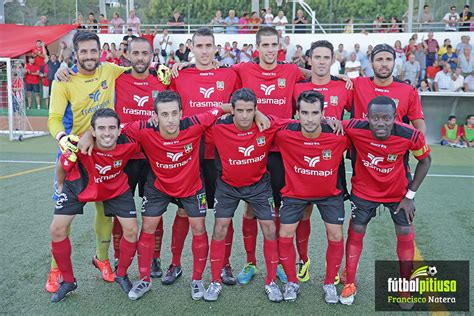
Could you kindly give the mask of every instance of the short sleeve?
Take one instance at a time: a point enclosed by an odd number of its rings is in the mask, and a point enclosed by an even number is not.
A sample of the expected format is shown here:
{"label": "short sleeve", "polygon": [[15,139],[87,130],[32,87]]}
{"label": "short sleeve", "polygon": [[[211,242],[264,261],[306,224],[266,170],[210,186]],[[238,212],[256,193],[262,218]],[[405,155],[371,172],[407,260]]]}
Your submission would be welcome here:
{"label": "short sleeve", "polygon": [[427,157],[430,153],[430,148],[426,143],[423,133],[416,131],[415,131],[413,136],[411,140],[411,143],[410,150],[417,160],[421,160]]}
{"label": "short sleeve", "polygon": [[122,133],[132,142],[139,142],[140,138],[140,130],[148,123],[145,121],[136,121],[125,125],[122,129]]}
{"label": "short sleeve", "polygon": [[409,101],[409,106],[407,115],[409,120],[412,121],[418,119],[424,119],[424,115],[422,110],[422,106],[421,102],[420,97],[417,90],[416,89],[412,89]]}
{"label": "short sleeve", "polygon": [[213,109],[203,113],[198,114],[189,118],[196,123],[200,125],[205,129],[214,124],[217,119],[224,114],[224,111],[220,108],[215,108]]}

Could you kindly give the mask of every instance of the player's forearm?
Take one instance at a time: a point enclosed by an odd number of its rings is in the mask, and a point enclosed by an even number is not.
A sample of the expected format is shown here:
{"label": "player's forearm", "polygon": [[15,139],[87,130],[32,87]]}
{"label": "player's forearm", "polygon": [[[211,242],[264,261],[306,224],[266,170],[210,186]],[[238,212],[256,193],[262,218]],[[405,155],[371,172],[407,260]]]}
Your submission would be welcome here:
{"label": "player's forearm", "polygon": [[48,124],[48,129],[53,138],[54,138],[58,141],[64,135],[66,135],[64,128],[64,126],[62,122],[63,116],[56,113],[50,113],[48,119],[47,126]]}
{"label": "player's forearm", "polygon": [[299,67],[300,70],[302,75],[306,78],[310,78],[311,76],[311,70],[310,70],[303,68]]}
{"label": "player's forearm", "polygon": [[414,128],[423,133],[424,136],[426,133],[426,124],[424,120],[425,119],[416,119],[411,121],[411,124],[412,122]]}
{"label": "player's forearm", "polygon": [[416,167],[414,177],[412,182],[410,186],[409,187],[410,190],[416,192],[420,186],[428,172],[431,165],[431,155],[429,155],[423,159],[419,161]]}
{"label": "player's forearm", "polygon": [[224,113],[224,114],[231,113],[232,111],[232,105],[229,103],[223,103],[220,108],[221,108]]}

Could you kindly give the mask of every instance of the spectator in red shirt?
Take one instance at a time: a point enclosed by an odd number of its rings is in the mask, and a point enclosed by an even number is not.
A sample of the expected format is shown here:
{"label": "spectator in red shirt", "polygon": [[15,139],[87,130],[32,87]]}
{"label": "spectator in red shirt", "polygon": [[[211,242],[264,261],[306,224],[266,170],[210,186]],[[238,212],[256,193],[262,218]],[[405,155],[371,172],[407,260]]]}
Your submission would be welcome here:
{"label": "spectator in red shirt", "polygon": [[432,65],[427,67],[426,72],[426,79],[427,79],[431,90],[434,91],[433,86],[434,79],[436,75],[441,69],[438,65],[438,60],[434,60]]}
{"label": "spectator in red shirt", "polygon": [[47,62],[44,65],[40,66],[40,77],[43,78],[42,83],[42,98],[44,99],[46,108],[48,109],[49,107],[49,90],[48,71],[49,71]]}
{"label": "spectator in red shirt", "polygon": [[34,58],[34,63],[39,66],[43,65],[44,63],[44,59],[46,55],[46,49],[43,41],[39,39],[36,42],[36,46],[31,52]]}
{"label": "spectator in red shirt", "polygon": [[277,62],[284,62],[286,58],[286,49],[283,48],[281,44],[280,42],[279,47],[277,54]]}
{"label": "spectator in red shirt", "polygon": [[99,19],[99,25],[100,33],[103,34],[108,34],[108,21],[105,17],[104,14],[100,14]]}
{"label": "spectator in red shirt", "polygon": [[28,62],[26,65],[26,74],[25,78],[27,94],[27,108],[31,110],[32,98],[32,93],[34,93],[37,106],[38,109],[40,109],[39,82],[40,84],[40,66],[35,63],[35,56],[28,56]]}
{"label": "spectator in red shirt", "polygon": [[153,31],[153,33],[149,27],[145,28],[145,33],[138,32],[139,36],[145,38],[150,44],[152,48],[152,51],[154,51],[154,39],[157,33],[157,27],[155,26]]}

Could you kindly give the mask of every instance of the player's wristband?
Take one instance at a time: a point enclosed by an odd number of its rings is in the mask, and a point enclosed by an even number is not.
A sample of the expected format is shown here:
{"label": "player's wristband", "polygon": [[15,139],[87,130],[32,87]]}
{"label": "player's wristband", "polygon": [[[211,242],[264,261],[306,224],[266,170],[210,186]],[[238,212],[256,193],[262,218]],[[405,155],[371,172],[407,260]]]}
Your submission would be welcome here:
{"label": "player's wristband", "polygon": [[63,137],[68,135],[64,132],[60,132],[56,135],[55,139],[59,142],[62,137]]}
{"label": "player's wristband", "polygon": [[416,194],[416,192],[409,189],[408,190],[405,196],[408,199],[412,199],[410,200],[414,199],[414,198]]}

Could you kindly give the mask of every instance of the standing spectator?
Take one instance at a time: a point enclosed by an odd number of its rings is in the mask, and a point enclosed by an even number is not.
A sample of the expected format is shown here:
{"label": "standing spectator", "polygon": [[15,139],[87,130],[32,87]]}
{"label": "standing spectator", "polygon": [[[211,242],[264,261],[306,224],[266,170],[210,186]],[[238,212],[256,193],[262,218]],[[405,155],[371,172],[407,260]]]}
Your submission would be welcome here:
{"label": "standing spectator", "polygon": [[474,69],[469,75],[465,77],[464,82],[464,91],[467,92],[474,92]]}
{"label": "standing spectator", "polygon": [[249,20],[249,17],[247,12],[244,12],[242,16],[243,17],[240,17],[238,25],[239,30],[238,31],[239,34],[248,34],[249,32],[249,28],[248,24]]}
{"label": "standing spectator", "polygon": [[303,68],[305,67],[305,64],[306,60],[304,55],[302,46],[298,45],[296,45],[296,50],[293,55],[292,58],[292,62],[298,66],[298,67]]}
{"label": "standing spectator", "polygon": [[99,25],[100,33],[103,34],[108,34],[109,28],[108,24],[108,20],[105,18],[104,14],[100,14],[99,17]]}
{"label": "standing spectator", "polygon": [[457,147],[460,148],[466,147],[468,146],[464,145],[461,139],[461,129],[459,125],[458,127],[456,120],[456,116],[452,115],[448,117],[448,123],[443,125],[441,132],[442,137],[441,144],[443,146]]}
{"label": "standing spectator", "polygon": [[387,30],[388,33],[396,33],[403,32],[403,30],[401,27],[401,21],[397,20],[399,19],[395,17],[391,17],[391,24],[389,28]]}
{"label": "standing spectator", "polygon": [[[153,52],[154,50],[154,40],[157,33],[158,33],[157,27],[156,24],[153,31],[148,27],[146,27],[145,32],[146,33],[143,33],[139,32],[139,37],[142,37],[145,38],[150,44]],[[163,33],[165,33],[165,29],[164,28]]]}
{"label": "standing spectator", "polygon": [[82,14],[80,13],[78,13],[77,17],[73,22],[72,24],[76,24],[80,26],[82,27],[80,28],[84,28],[82,26],[84,23],[84,19]]}
{"label": "standing spectator", "polygon": [[460,18],[459,14],[456,11],[456,5],[455,7],[454,5],[450,7],[450,11],[444,15],[443,20],[446,24],[445,27],[445,31],[451,31],[449,32],[456,31],[458,22],[459,22]]}
{"label": "standing spectator", "polygon": [[170,68],[177,62],[175,54],[176,53],[172,50],[170,50],[168,55],[165,61],[165,65]]}
{"label": "standing spectator", "polygon": [[237,25],[239,24],[239,18],[237,17],[236,16],[235,10],[229,10],[229,14],[225,19],[224,21],[226,25],[226,34],[236,34],[238,33],[238,29]]}
{"label": "standing spectator", "polygon": [[434,86],[434,80],[436,75],[441,69],[438,65],[438,60],[434,60],[433,64],[432,65],[427,67],[426,74],[426,78],[430,86],[431,91],[435,91]]}
{"label": "standing spectator", "polygon": [[406,60],[406,57],[403,49],[401,45],[401,41],[400,40],[396,40],[394,44],[395,56],[394,69],[393,67],[392,76],[393,76],[397,78],[400,78],[402,70],[403,65]]}
{"label": "standing spectator", "polygon": [[423,45],[422,43],[418,43],[417,46],[415,53],[415,58],[418,63],[419,63],[420,67],[420,73],[419,80],[425,79],[426,75],[426,56],[424,48],[423,50]]}
{"label": "standing spectator", "polygon": [[136,34],[138,34],[139,33],[141,21],[140,20],[136,15],[135,10],[130,10],[128,20],[127,18],[127,22],[128,28],[131,28],[133,33]]}
{"label": "standing spectator", "polygon": [[42,79],[42,97],[47,110],[49,107],[49,97],[50,93],[49,90],[48,71],[48,64],[46,63],[41,66],[40,67],[40,72],[39,74]]}
{"label": "standing spectator", "polygon": [[240,57],[240,52],[241,52],[239,48],[238,49],[238,44],[235,40],[232,44],[232,53],[234,56],[234,63],[238,63],[238,61]]}
{"label": "standing spectator", "polygon": [[380,33],[384,32],[383,26],[384,20],[383,16],[382,15],[378,15],[374,21],[373,21],[372,25],[373,29],[373,33]]}
{"label": "standing spectator", "polygon": [[371,44],[370,46],[369,44],[368,51],[363,57],[360,61],[361,63],[361,72],[362,76],[369,77],[373,77],[374,75],[372,65],[370,61],[369,61],[371,56],[371,52],[373,48]]}
{"label": "standing spectator", "polygon": [[471,115],[468,115],[466,119],[466,123],[463,127],[461,134],[462,135],[462,139],[466,144],[469,147],[474,147],[474,115],[470,114]]}
{"label": "standing spectator", "polygon": [[60,49],[58,55],[58,61],[61,63],[65,62],[68,66],[71,62],[72,64],[72,50],[69,48],[68,47],[66,42],[65,41],[61,41],[63,42],[60,42],[59,47]]}
{"label": "standing spectator", "polygon": [[[249,49],[248,49],[250,54],[252,55],[250,56],[253,56],[254,50],[253,44],[249,44]],[[253,57],[252,58],[253,60]]]}
{"label": "standing spectator", "polygon": [[51,93],[51,87],[56,73],[60,66],[60,63],[56,54],[52,53],[49,57],[47,56],[46,55],[45,62],[48,66],[47,77],[46,77],[49,84],[49,96]]}
{"label": "standing spectator", "polygon": [[305,18],[303,10],[299,9],[296,14],[296,16],[293,21],[293,24],[296,24],[294,28],[294,33],[305,33],[306,28],[306,24],[308,24],[308,20]]}
{"label": "standing spectator", "polygon": [[453,84],[453,91],[456,92],[462,92],[464,87],[464,76],[462,76],[461,71],[461,70],[459,67],[454,71],[455,77]]}
{"label": "standing spectator", "polygon": [[223,16],[222,18],[222,14],[221,10],[217,10],[214,17],[211,19],[210,24],[213,28],[213,32],[216,33],[223,33],[225,29],[225,22]]}
{"label": "standing spectator", "polygon": [[354,33],[353,19],[352,21],[352,19],[348,19],[345,21],[346,25],[344,27],[343,33],[350,34]]}
{"label": "standing spectator", "polygon": [[433,23],[434,21],[433,15],[431,14],[429,5],[424,5],[423,9],[423,13],[419,16],[418,22],[422,24],[420,31],[427,31],[431,30],[431,27],[429,23]]}
{"label": "standing spectator", "polygon": [[113,18],[111,19],[110,24],[112,25],[112,29],[114,34],[121,34],[122,32],[122,27],[125,23],[125,21],[121,18],[118,12],[114,12],[113,14]]}
{"label": "standing spectator", "polygon": [[183,17],[178,10],[176,10],[173,12],[173,16],[169,18],[168,25],[173,27],[169,29],[172,31],[170,32],[177,34],[183,34],[185,33],[184,26],[184,19]]}
{"label": "standing spectator", "polygon": [[441,47],[438,51],[438,56],[440,60],[442,56],[443,55],[447,52],[447,46],[450,45],[451,45],[451,43],[450,39],[445,39],[443,43],[443,47]]}
{"label": "standing spectator", "polygon": [[27,95],[27,108],[31,110],[32,104],[32,94],[36,95],[35,96],[36,104],[38,109],[40,109],[40,98],[39,94],[40,74],[40,66],[35,63],[35,56],[27,56],[28,62],[25,67],[26,73],[25,79]]}
{"label": "standing spectator", "polygon": [[111,51],[108,43],[104,43],[100,53],[100,62],[106,62],[108,57],[110,56]]}
{"label": "standing spectator", "polygon": [[119,66],[130,67],[131,65],[127,55],[128,53],[128,44],[121,43],[120,46],[120,53],[119,62]]}
{"label": "standing spectator", "polygon": [[430,86],[427,80],[426,79],[422,79],[420,82],[420,87],[419,85],[418,91],[419,93],[424,92],[431,92]]}
{"label": "standing spectator", "polygon": [[46,16],[42,15],[43,16],[40,16],[39,20],[33,25],[35,26],[46,26],[47,24],[47,20]]}
{"label": "standing spectator", "polygon": [[472,51],[470,47],[466,47],[461,55],[459,55],[458,63],[461,70],[463,76],[466,77],[474,70],[474,57],[472,53]]}
{"label": "standing spectator", "polygon": [[341,66],[339,62],[340,61],[335,60],[333,64],[331,65],[330,70],[330,75],[338,77],[341,73]]}
{"label": "standing spectator", "polygon": [[472,12],[470,12],[470,6],[466,4],[463,9],[463,10],[460,15],[460,24],[459,31],[470,31],[470,20],[472,16]]}
{"label": "standing spectator", "polygon": [[131,42],[133,39],[137,37],[137,36],[133,34],[133,30],[132,28],[128,28],[127,30],[127,34],[123,37],[123,42],[127,43],[127,44]]}
{"label": "standing spectator", "polygon": [[116,45],[115,43],[111,43],[111,54],[110,58],[111,58],[110,62],[115,63],[113,64],[119,65],[120,61],[120,52],[121,51],[117,50]]}
{"label": "standing spectator", "polygon": [[449,63],[451,67],[451,69],[455,70],[457,67],[458,61],[458,57],[456,53],[452,51],[452,46],[450,45],[447,46],[447,51],[446,53],[442,55],[441,60],[445,63],[443,64]]}
{"label": "standing spectator", "polygon": [[405,62],[402,68],[401,77],[403,81],[407,80],[408,79],[413,87],[416,87],[418,84],[418,80],[420,73],[421,69],[420,65],[416,59],[415,55],[411,54],[409,57],[409,60]]}
{"label": "standing spectator", "polygon": [[290,36],[286,35],[284,38],[283,43],[283,45],[286,49],[286,53],[285,60],[288,62],[292,62],[292,59],[295,53],[296,49],[294,46],[295,45],[290,44]]}
{"label": "standing spectator", "polygon": [[274,17],[272,13],[272,10],[269,6],[266,11],[264,16],[263,17],[263,24],[266,26],[272,26],[273,24]]}
{"label": "standing spectator", "polygon": [[166,58],[172,50],[172,45],[173,43],[171,39],[167,28],[163,29],[163,34],[159,41],[160,53],[163,58]]}
{"label": "standing spectator", "polygon": [[435,34],[431,31],[429,32],[428,33],[428,37],[424,42],[424,46],[426,50],[426,66],[428,67],[432,65],[434,61],[437,57],[436,55],[438,51],[439,47],[438,41],[437,40],[433,38]]}
{"label": "standing spectator", "polygon": [[240,51],[238,63],[247,62],[251,62],[252,60],[251,54],[249,50],[248,44],[244,44],[241,51]]}
{"label": "standing spectator", "polygon": [[251,33],[256,33],[259,27],[262,22],[262,19],[258,16],[257,12],[253,11],[248,21],[249,26],[251,31]]}
{"label": "standing spectator", "polygon": [[352,52],[350,55],[350,60],[346,61],[345,66],[345,73],[350,79],[356,78],[360,76],[361,64],[357,59],[356,53]]}
{"label": "standing spectator", "polygon": [[188,62],[189,51],[188,51],[183,43],[181,43],[179,44],[179,48],[180,49],[176,50],[175,55],[179,60],[181,62]]}
{"label": "standing spectator", "polygon": [[416,50],[416,40],[412,37],[411,39],[410,37],[409,43],[406,47],[405,45],[404,52],[406,57],[405,60],[406,62],[408,59],[409,55],[414,54]]}
{"label": "standing spectator", "polygon": [[356,59],[360,61],[365,57],[365,55],[360,49],[360,44],[356,43],[354,46],[354,52],[356,55]]}
{"label": "standing spectator", "polygon": [[437,72],[437,73],[434,79],[434,91],[440,92],[441,91],[452,91],[453,89],[453,82],[454,84],[455,76],[453,72],[452,74],[451,68],[449,63],[448,63],[443,67],[442,71]]}
{"label": "standing spectator", "polygon": [[98,22],[95,18],[95,16],[93,12],[90,12],[88,18],[86,22],[87,25],[86,28],[93,31],[97,32],[98,28]]}
{"label": "standing spectator", "polygon": [[232,52],[232,47],[231,47],[229,42],[225,42],[225,44],[222,52],[221,59],[222,64],[229,65],[233,65],[235,62],[235,56]]}
{"label": "standing spectator", "polygon": [[279,43],[278,45],[277,58],[277,62],[284,62],[286,57],[286,50],[283,46],[282,43]]}
{"label": "standing spectator", "polygon": [[36,65],[41,66],[44,64],[46,55],[47,55],[46,48],[43,41],[38,39],[36,42],[36,47],[32,50],[31,54],[32,54],[34,58],[34,62]]}
{"label": "standing spectator", "polygon": [[458,56],[462,54],[465,48],[469,48],[472,52],[472,46],[470,43],[470,36],[466,35],[462,35],[464,36],[461,36],[461,42],[456,45],[456,49],[455,51]]}
{"label": "standing spectator", "polygon": [[278,14],[273,20],[273,25],[274,25],[276,30],[279,31],[281,31],[283,35],[286,31],[286,26],[288,23],[288,21],[282,10],[281,9],[278,13]]}
{"label": "standing spectator", "polygon": [[342,43],[338,45],[338,50],[335,51],[336,61],[337,59],[340,63],[343,70],[344,69],[346,60],[347,60],[349,56],[348,52],[344,50],[344,46]]}

